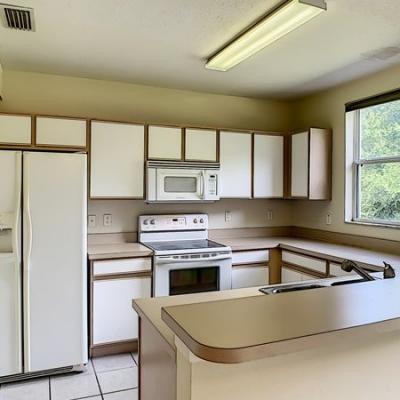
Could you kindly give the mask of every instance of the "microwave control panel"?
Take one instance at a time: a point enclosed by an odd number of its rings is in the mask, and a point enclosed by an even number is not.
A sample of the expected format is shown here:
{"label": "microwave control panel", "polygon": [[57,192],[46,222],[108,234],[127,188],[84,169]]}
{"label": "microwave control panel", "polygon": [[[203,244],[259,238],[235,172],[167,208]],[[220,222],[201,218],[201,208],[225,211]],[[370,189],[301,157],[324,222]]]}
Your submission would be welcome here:
{"label": "microwave control panel", "polygon": [[141,232],[158,231],[200,230],[208,229],[208,214],[188,214],[186,215],[148,215],[139,217],[139,228]]}
{"label": "microwave control panel", "polygon": [[216,196],[217,194],[217,175],[215,174],[210,174],[208,177],[208,194],[212,196]]}

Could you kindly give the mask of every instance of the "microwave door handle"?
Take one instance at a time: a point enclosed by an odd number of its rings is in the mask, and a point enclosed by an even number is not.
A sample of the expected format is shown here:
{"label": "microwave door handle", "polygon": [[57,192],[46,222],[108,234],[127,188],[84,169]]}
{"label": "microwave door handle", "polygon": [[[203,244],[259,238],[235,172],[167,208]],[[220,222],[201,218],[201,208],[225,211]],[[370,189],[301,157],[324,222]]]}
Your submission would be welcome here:
{"label": "microwave door handle", "polygon": [[201,171],[201,199],[205,200],[204,199],[205,189],[205,172],[203,171]]}

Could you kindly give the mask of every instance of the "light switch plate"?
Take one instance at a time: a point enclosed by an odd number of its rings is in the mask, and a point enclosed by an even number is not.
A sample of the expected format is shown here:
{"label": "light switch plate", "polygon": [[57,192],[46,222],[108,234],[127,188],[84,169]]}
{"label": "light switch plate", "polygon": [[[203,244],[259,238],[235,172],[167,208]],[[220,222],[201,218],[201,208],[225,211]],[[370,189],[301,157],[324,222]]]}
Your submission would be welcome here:
{"label": "light switch plate", "polygon": [[108,227],[112,226],[112,215],[110,214],[104,214],[103,217],[103,226]]}
{"label": "light switch plate", "polygon": [[273,219],[273,212],[270,208],[268,211],[267,209],[267,219],[268,221],[272,221]]}
{"label": "light switch plate", "polygon": [[225,211],[225,222],[227,222],[231,221],[232,217],[232,215],[231,211]]}
{"label": "light switch plate", "polygon": [[328,213],[326,216],[326,225],[331,225],[332,221],[332,217],[331,213]]}
{"label": "light switch plate", "polygon": [[95,228],[96,226],[96,215],[88,215],[88,227],[91,228]]}

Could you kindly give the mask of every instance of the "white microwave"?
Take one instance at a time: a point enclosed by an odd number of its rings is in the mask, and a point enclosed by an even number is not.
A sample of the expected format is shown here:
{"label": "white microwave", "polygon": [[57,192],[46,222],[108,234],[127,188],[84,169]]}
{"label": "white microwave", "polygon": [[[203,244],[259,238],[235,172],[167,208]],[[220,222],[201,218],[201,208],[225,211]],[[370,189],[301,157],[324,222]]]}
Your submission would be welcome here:
{"label": "white microwave", "polygon": [[150,203],[155,202],[206,202],[219,200],[219,186],[218,182],[219,174],[219,164],[215,163],[201,163],[149,161],[146,168],[147,178],[147,192],[146,201]]}

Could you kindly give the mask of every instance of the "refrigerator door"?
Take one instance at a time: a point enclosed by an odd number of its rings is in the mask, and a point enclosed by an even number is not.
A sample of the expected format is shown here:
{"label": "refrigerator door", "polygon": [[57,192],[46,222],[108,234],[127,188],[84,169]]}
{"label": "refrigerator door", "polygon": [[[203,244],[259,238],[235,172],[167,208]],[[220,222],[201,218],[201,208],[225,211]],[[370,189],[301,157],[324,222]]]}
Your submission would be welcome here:
{"label": "refrigerator door", "polygon": [[24,273],[23,285],[24,303],[24,344],[25,372],[30,372],[82,364],[87,362],[87,283],[86,260],[86,229],[87,199],[86,154],[38,153],[26,152],[23,158]]}
{"label": "refrigerator door", "polygon": [[20,257],[21,251],[20,239],[21,223],[20,213],[21,203],[21,183],[22,153],[13,151],[0,151],[0,268],[0,376],[12,375],[22,373],[22,344],[21,333],[22,329],[21,316],[21,261]]}

